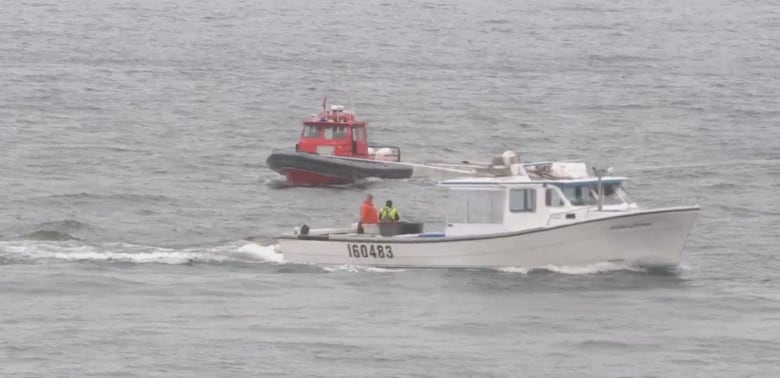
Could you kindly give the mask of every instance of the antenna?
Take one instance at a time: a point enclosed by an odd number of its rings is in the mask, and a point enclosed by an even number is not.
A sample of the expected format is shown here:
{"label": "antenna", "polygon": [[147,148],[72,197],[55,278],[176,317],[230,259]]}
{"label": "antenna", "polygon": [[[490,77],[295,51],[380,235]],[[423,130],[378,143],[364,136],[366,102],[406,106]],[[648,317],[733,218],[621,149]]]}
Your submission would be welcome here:
{"label": "antenna", "polygon": [[350,91],[349,89],[350,103],[350,107],[353,114],[357,114],[356,110],[354,106],[353,98],[352,81],[352,74],[351,63],[348,63],[348,71],[350,86],[349,85]]}

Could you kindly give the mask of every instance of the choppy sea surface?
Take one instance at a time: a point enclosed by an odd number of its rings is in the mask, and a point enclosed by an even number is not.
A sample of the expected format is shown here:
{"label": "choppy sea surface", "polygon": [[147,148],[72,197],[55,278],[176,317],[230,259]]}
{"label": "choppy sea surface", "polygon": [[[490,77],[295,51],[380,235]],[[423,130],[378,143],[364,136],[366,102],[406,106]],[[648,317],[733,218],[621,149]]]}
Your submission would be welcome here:
{"label": "choppy sea surface", "polygon": [[[769,1],[408,1],[62,1],[3,1],[0,14],[0,377],[367,377],[515,377],[519,376],[772,377],[780,375],[780,151],[780,4]],[[263,163],[274,148],[292,148],[302,119],[317,111],[324,95],[370,121],[370,140],[400,146],[406,160],[480,160],[513,148],[524,160],[581,159],[633,178],[627,188],[642,207],[697,203],[703,208],[687,245],[684,265],[671,272],[653,272],[610,264],[490,270],[385,270],[356,266],[330,267],[289,264],[274,252],[276,235],[302,223],[323,227],[353,221],[364,193],[395,200],[405,217],[435,224],[444,203],[432,177],[398,181],[371,180],[348,188],[290,188]]]}

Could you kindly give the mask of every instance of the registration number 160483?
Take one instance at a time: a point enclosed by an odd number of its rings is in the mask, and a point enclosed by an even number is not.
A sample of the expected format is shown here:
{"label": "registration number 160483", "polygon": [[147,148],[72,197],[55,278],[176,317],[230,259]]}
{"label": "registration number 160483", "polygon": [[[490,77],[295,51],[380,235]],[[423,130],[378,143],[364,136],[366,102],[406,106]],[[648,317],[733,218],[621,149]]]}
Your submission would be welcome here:
{"label": "registration number 160483", "polygon": [[384,258],[391,259],[394,257],[391,245],[368,244],[370,245],[362,244],[347,244],[348,254],[350,258]]}

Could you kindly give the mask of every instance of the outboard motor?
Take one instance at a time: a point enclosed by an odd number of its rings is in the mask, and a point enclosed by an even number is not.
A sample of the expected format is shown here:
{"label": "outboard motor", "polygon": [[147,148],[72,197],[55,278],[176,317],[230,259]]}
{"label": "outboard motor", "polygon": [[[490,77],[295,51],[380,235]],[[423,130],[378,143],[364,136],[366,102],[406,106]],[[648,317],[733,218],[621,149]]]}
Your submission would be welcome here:
{"label": "outboard motor", "polygon": [[508,151],[503,152],[502,157],[503,162],[505,166],[510,167],[514,164],[518,163],[519,160],[515,152],[510,150],[506,150]]}
{"label": "outboard motor", "polygon": [[505,166],[512,176],[528,176],[523,166],[520,162],[515,152],[510,150],[506,150],[502,155],[502,158]]}
{"label": "outboard motor", "polygon": [[294,228],[293,233],[296,235],[308,235],[308,234],[310,230],[309,226],[305,224],[302,225]]}
{"label": "outboard motor", "polygon": [[383,148],[378,148],[375,152],[374,160],[394,161],[396,162],[400,160],[397,151],[394,151],[394,149],[389,147],[381,147]]}

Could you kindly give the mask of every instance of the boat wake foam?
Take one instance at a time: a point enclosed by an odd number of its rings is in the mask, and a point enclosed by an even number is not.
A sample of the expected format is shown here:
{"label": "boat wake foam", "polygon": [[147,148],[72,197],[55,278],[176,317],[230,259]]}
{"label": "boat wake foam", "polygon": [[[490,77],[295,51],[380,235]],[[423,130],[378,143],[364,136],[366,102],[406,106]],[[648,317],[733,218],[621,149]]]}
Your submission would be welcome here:
{"label": "boat wake foam", "polygon": [[548,272],[572,275],[581,275],[596,274],[617,271],[623,271],[644,272],[645,269],[627,264],[607,262],[602,262],[593,264],[577,265],[570,265],[558,266],[550,265],[532,268],[520,267],[507,267],[497,268],[498,271],[508,273],[515,273],[528,274],[534,272]]}
{"label": "boat wake foam", "polygon": [[143,264],[147,263],[168,264],[215,263],[261,263],[272,262],[279,263],[283,262],[282,255],[276,252],[276,245],[264,246],[254,243],[239,242],[216,246],[197,248],[167,248],[120,243],[108,243],[97,246],[91,245],[86,245],[74,240],[56,241],[49,240],[45,241],[23,240],[0,242],[0,262],[5,264],[18,263],[34,263],[54,260],[70,262],[114,262]]}
{"label": "boat wake foam", "polygon": [[244,254],[253,258],[270,262],[280,263],[284,263],[283,255],[279,251],[278,244],[264,246],[254,243],[250,243],[238,248],[238,252]]}
{"label": "boat wake foam", "polygon": [[352,273],[361,272],[399,272],[404,271],[404,269],[398,268],[384,268],[368,266],[356,265],[335,265],[333,266],[320,266],[324,271],[333,273],[334,272],[348,272]]}
{"label": "boat wake foam", "polygon": [[269,178],[264,181],[264,185],[272,189],[279,189],[290,188],[294,186],[288,182],[285,177],[275,177],[273,178]]}

